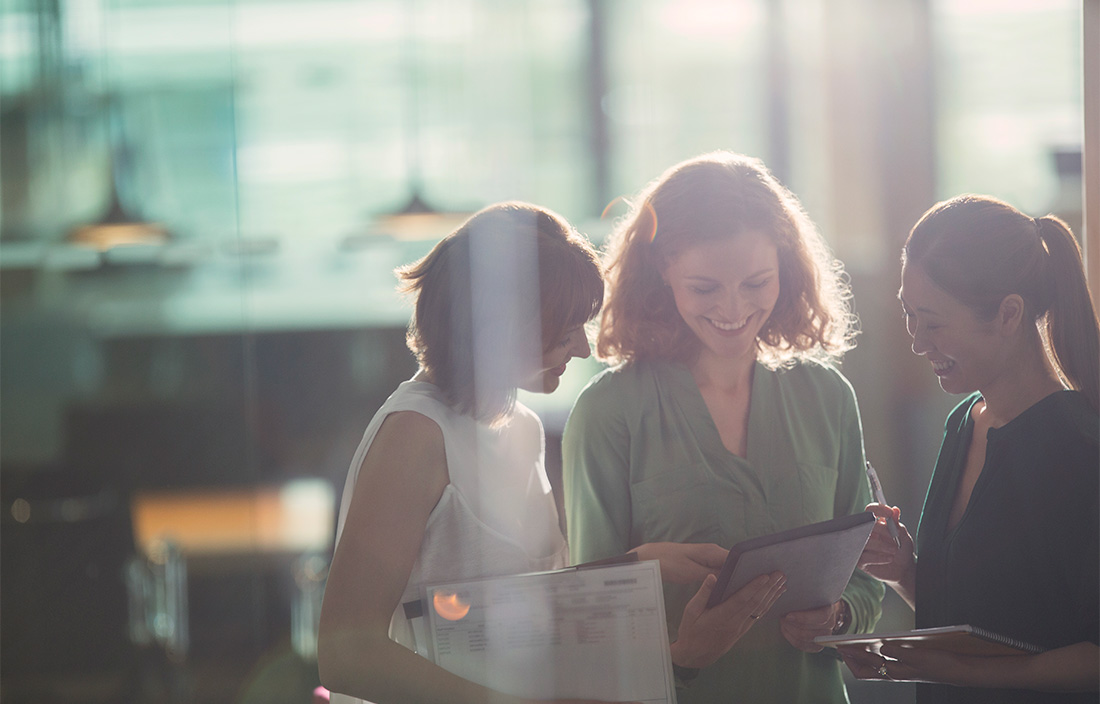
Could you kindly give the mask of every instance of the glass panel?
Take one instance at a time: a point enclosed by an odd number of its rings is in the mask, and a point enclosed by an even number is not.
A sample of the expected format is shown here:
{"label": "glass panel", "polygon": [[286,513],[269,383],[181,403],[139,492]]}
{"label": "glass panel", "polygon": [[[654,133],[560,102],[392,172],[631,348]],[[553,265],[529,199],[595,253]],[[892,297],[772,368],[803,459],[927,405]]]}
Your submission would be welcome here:
{"label": "glass panel", "polygon": [[768,131],[765,94],[765,15],[763,3],[757,0],[714,2],[706,0],[617,0],[609,3],[607,33],[609,90],[601,103],[611,131],[611,193],[630,196],[675,162],[722,147],[767,159]]}
{"label": "glass panel", "polygon": [[1036,215],[1053,210],[1069,220],[1076,233],[1080,231],[1080,157],[1082,126],[1080,3],[1073,0],[1015,0],[1006,3],[989,0],[933,1],[933,29],[936,39],[938,157],[937,196],[942,198],[965,192],[990,193]]}

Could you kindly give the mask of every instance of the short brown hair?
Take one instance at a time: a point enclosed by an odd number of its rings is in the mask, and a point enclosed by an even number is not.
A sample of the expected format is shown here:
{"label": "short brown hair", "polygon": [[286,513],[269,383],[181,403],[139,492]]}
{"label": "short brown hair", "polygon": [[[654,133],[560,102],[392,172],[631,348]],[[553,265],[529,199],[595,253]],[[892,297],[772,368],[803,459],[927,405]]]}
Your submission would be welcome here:
{"label": "short brown hair", "polygon": [[573,229],[565,219],[547,209],[522,202],[504,202],[481,210],[441,241],[422,260],[395,270],[404,291],[415,295],[415,309],[406,338],[419,363],[456,409],[494,424],[509,415],[515,403],[517,376],[521,362],[557,343],[569,329],[593,319],[603,303],[603,276],[598,257],[588,241]]}
{"label": "short brown hair", "polygon": [[699,243],[733,237],[752,230],[768,236],[778,249],[780,293],[775,307],[759,333],[757,344],[761,361],[777,368],[800,358],[836,359],[853,346],[855,320],[849,309],[850,290],[841,263],[835,259],[794,195],[775,179],[759,159],[719,150],[674,165],[643,190],[628,215],[612,235],[607,251],[608,292],[597,343],[597,356],[612,363],[655,359],[687,361],[699,352],[699,340],[681,318],[670,290],[664,283],[662,272],[679,253]]}

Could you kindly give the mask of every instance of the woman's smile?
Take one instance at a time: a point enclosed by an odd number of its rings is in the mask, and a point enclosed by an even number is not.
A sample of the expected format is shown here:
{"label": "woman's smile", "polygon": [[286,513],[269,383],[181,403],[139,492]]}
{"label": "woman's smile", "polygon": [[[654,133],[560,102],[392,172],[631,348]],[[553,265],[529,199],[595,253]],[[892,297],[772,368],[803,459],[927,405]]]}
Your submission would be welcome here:
{"label": "woman's smile", "polygon": [[744,330],[749,320],[753,316],[749,316],[737,322],[731,323],[724,322],[703,316],[709,322],[722,334],[734,336]]}

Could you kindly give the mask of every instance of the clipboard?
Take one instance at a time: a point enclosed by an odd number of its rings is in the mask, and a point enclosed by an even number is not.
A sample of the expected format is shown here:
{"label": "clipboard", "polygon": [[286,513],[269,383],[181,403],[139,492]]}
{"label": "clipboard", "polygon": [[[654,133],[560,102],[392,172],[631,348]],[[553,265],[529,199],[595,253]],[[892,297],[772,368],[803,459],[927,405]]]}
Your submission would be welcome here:
{"label": "clipboard", "polygon": [[1034,654],[1046,650],[1039,646],[975,626],[967,625],[937,627],[887,633],[851,635],[817,636],[814,642],[827,647],[835,647],[839,645],[862,645],[878,654],[881,647],[885,642],[906,644],[916,647],[936,649],[960,654],[989,656]]}
{"label": "clipboard", "polygon": [[743,541],[732,547],[708,602],[708,608],[718,605],[758,575],[781,570],[787,577],[787,591],[775,603],[766,616],[775,618],[789,612],[816,608],[833,603],[839,599],[855,569],[859,558],[874,526],[875,516],[869,512],[862,512]]}

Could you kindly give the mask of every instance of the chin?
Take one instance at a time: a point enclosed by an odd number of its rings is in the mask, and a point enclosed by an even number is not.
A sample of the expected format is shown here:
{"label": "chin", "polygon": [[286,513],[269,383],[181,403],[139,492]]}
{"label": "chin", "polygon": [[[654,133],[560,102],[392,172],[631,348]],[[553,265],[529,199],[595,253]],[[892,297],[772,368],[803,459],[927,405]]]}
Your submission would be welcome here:
{"label": "chin", "polygon": [[949,378],[940,377],[939,384],[946,393],[955,394],[968,394],[978,389],[972,385],[961,383]]}
{"label": "chin", "polygon": [[549,373],[544,373],[518,386],[522,390],[533,393],[539,393],[546,394],[551,393],[557,389],[560,383],[559,377]]}

